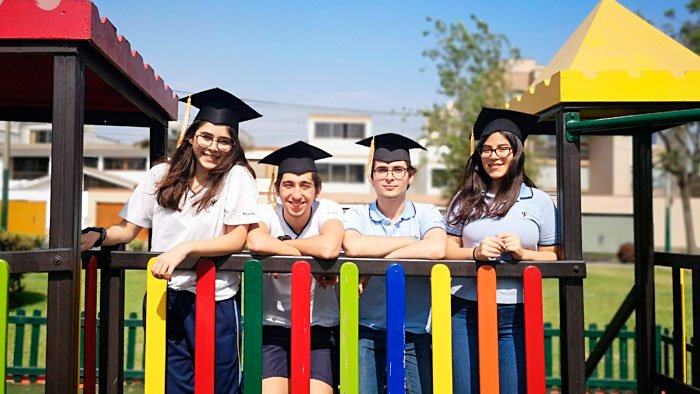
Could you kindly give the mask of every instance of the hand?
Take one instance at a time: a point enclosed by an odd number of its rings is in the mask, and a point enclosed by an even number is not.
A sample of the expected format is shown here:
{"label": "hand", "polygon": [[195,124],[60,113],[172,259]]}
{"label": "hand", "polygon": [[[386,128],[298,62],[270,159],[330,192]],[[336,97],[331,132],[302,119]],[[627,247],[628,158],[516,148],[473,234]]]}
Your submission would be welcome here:
{"label": "hand", "polygon": [[90,231],[86,233],[81,235],[80,242],[80,246],[81,252],[84,251],[91,249],[94,245],[96,241],[100,238],[100,234],[94,231]]}
{"label": "hand", "polygon": [[511,254],[512,257],[516,260],[522,260],[524,253],[524,249],[518,236],[514,234],[510,233],[504,234],[498,234],[497,237],[503,242],[505,249],[504,251]]}
{"label": "hand", "polygon": [[359,277],[359,295],[362,295],[364,291],[365,287],[366,288],[372,277],[364,275]]}
{"label": "hand", "polygon": [[497,259],[505,250],[505,246],[503,242],[500,238],[494,237],[485,237],[480,244],[476,249],[474,254],[478,260]]}
{"label": "hand", "polygon": [[315,278],[317,283],[320,287],[324,289],[328,286],[332,286],[338,283],[339,283],[339,276],[337,275],[321,274],[315,274],[314,277]]}
{"label": "hand", "polygon": [[156,258],[156,261],[152,267],[152,272],[155,278],[170,280],[173,272],[176,268],[189,254],[189,248],[186,242],[176,246],[167,251]]}

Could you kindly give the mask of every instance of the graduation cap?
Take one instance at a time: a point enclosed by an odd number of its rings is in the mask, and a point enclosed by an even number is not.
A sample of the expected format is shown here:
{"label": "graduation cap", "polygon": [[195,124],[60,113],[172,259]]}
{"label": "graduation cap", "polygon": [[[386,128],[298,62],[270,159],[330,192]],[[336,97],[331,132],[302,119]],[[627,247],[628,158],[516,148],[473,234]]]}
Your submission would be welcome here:
{"label": "graduation cap", "polygon": [[522,141],[524,141],[530,132],[534,131],[539,120],[539,116],[511,110],[490,108],[484,107],[479,114],[475,122],[473,129],[474,139],[480,139],[498,131],[508,131],[512,133]]}
{"label": "graduation cap", "polygon": [[239,129],[239,123],[263,116],[256,111],[240,99],[230,93],[219,88],[215,88],[199,92],[179,100],[182,102],[187,102],[188,106],[185,117],[185,128],[189,115],[189,103],[200,109],[194,120],[198,120],[207,121],[214,124],[225,125],[229,126],[237,133]]}
{"label": "graduation cap", "polygon": [[425,150],[426,148],[411,139],[395,133],[386,133],[366,138],[355,143],[357,144],[370,147],[370,159],[367,167],[371,168],[372,160],[378,160],[389,163],[396,161],[404,160],[410,163],[410,158],[409,149],[421,149]]}
{"label": "graduation cap", "polygon": [[278,174],[290,173],[299,174],[309,172],[318,172],[314,161],[333,156],[325,151],[307,143],[300,141],[281,148],[271,153],[260,160],[259,163],[268,164],[278,166]]}

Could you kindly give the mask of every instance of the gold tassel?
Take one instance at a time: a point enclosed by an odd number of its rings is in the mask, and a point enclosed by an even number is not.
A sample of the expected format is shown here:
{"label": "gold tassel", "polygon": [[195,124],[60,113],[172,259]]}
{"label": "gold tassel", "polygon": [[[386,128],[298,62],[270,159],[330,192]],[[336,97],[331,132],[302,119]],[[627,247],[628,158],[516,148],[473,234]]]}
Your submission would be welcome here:
{"label": "gold tassel", "polygon": [[189,120],[191,105],[191,95],[187,98],[186,107],[180,134],[177,143],[177,147],[179,147],[180,146],[182,142],[187,129]]}
{"label": "gold tassel", "polygon": [[473,155],[475,147],[474,146],[474,132],[473,129],[470,135],[470,157]]}
{"label": "gold tassel", "polygon": [[373,136],[370,144],[368,160],[367,165],[368,170],[368,174],[371,179],[372,169],[372,165],[374,156],[375,144],[375,140]]}
{"label": "gold tassel", "polygon": [[267,201],[275,210],[277,205],[276,196],[274,192],[274,185],[276,177],[276,169],[277,168],[273,167],[271,179],[268,189]]}

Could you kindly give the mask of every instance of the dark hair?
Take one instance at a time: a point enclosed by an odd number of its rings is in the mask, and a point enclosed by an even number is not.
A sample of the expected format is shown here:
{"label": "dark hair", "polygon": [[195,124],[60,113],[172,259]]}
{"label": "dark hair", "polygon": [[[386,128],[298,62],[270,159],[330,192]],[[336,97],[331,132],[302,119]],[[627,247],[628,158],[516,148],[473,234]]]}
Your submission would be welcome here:
{"label": "dark hair", "polygon": [[[494,218],[503,218],[515,203],[519,195],[522,183],[533,188],[537,186],[526,176],[524,169],[525,153],[521,140],[512,133],[507,131],[499,131],[510,143],[513,154],[513,158],[507,171],[491,203],[487,205],[485,192],[489,190],[492,180],[483,168],[479,152],[488,137],[483,135],[466,165],[462,184],[455,194],[448,208],[449,224],[454,225],[480,219],[485,217]],[[459,209],[454,212],[455,206]]]}
{"label": "dark hair", "polygon": [[[207,122],[201,121],[195,121],[188,128],[180,145],[176,150],[169,161],[169,165],[167,173],[157,185],[156,196],[158,204],[163,207],[179,211],[183,195],[189,190],[190,183],[194,176],[196,167],[196,158],[194,154],[193,147],[189,140],[194,138],[195,133]],[[232,150],[222,155],[222,160],[215,168],[211,170],[209,176],[212,186],[197,200],[193,203],[199,212],[209,205],[210,201],[220,193],[226,174],[236,165],[245,166],[255,179],[255,173],[246,158],[237,133],[230,127],[226,126],[233,142]]]}
{"label": "dark hair", "polygon": [[[318,173],[316,172],[311,172],[312,176],[312,178],[316,191],[320,190],[322,185],[322,181]],[[277,174],[276,179],[274,185],[276,190],[279,191],[283,174]],[[302,175],[303,173],[301,174],[296,174],[298,175]]]}

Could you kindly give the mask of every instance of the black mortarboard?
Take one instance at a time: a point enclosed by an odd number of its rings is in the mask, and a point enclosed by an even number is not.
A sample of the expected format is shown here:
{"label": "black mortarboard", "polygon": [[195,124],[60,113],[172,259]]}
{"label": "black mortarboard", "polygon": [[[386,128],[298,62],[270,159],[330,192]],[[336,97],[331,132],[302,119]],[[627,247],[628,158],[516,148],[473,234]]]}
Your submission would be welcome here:
{"label": "black mortarboard", "polygon": [[299,141],[276,150],[260,160],[259,163],[268,164],[278,166],[278,174],[290,173],[299,174],[310,172],[318,172],[314,161],[333,156],[326,151],[301,141]]}
{"label": "black mortarboard", "polygon": [[497,131],[508,131],[512,133],[524,142],[529,133],[534,131],[539,120],[539,116],[511,110],[487,108],[483,107],[476,120],[473,128],[474,138],[478,140]]}
{"label": "black mortarboard", "polygon": [[370,151],[370,155],[373,155],[371,160],[378,160],[389,163],[396,161],[404,160],[411,163],[409,149],[415,149],[419,148],[425,150],[426,148],[411,139],[395,133],[387,133],[377,135],[373,137],[369,137],[355,143],[375,149]]}
{"label": "black mortarboard", "polygon": [[[190,96],[192,105],[200,109],[194,120],[208,121],[214,124],[221,124],[231,126],[237,133],[239,129],[239,123],[263,116],[256,111],[240,99],[230,93],[218,88],[211,89],[196,93]],[[188,97],[184,97],[179,100],[187,103]]]}

